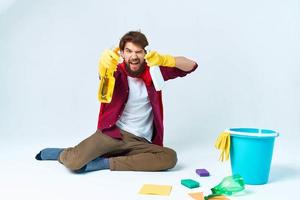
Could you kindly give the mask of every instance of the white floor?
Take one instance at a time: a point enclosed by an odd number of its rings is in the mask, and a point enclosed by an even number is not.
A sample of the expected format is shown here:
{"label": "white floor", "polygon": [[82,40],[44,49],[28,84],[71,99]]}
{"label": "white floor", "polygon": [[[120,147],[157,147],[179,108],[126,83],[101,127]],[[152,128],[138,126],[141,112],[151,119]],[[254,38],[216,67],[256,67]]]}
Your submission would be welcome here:
{"label": "white floor", "polygon": [[[16,140],[6,138],[0,141],[1,148],[0,189],[0,199],[6,200],[13,199],[28,199],[32,200],[39,199],[48,199],[63,200],[70,199],[74,200],[93,199],[152,199],[163,200],[172,199],[193,199],[187,195],[191,192],[203,191],[206,195],[210,193],[210,188],[219,183],[223,177],[230,175],[230,163],[221,163],[217,160],[218,156],[218,152],[213,148],[213,144],[199,144],[176,145],[178,154],[179,161],[176,167],[172,170],[165,172],[118,172],[106,170],[91,173],[83,175],[74,174],[70,172],[57,162],[49,161],[37,161],[33,158],[40,148],[44,147],[43,140],[30,142],[29,140]],[[269,199],[290,199],[298,195],[297,189],[300,183],[300,167],[298,159],[296,155],[297,144],[293,140],[282,137],[277,139],[274,150],[272,166],[269,183],[265,185],[257,186],[253,186],[247,185],[245,192],[230,197],[230,199],[250,200]],[[172,190],[170,196],[141,195],[137,193],[144,183],[167,185],[172,185]],[[180,184],[180,179],[190,178],[200,182],[201,188],[189,189]],[[211,177],[199,177],[195,172],[196,168],[207,168],[211,173]]]}

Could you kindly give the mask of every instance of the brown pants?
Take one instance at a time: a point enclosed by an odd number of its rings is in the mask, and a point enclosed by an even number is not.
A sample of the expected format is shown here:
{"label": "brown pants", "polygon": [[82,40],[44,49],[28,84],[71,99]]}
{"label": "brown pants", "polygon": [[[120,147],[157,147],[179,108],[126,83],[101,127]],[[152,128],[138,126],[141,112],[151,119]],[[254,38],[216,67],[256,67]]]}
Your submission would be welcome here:
{"label": "brown pants", "polygon": [[149,143],[146,139],[139,137],[127,132],[122,131],[122,140],[112,138],[102,133],[98,130],[92,135],[84,140],[74,147],[65,149],[60,155],[59,161],[71,170],[76,170],[82,167],[99,156],[109,158],[110,170],[127,171],[129,170],[134,171],[155,171],[166,170],[172,168],[176,165],[177,159],[176,152],[169,148],[163,147]]}

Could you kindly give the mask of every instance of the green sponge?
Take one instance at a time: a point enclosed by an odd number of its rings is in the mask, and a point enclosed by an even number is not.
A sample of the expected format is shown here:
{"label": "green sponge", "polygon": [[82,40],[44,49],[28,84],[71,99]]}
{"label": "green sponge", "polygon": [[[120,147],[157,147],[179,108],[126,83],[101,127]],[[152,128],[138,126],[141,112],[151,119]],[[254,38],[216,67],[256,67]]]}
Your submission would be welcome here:
{"label": "green sponge", "polygon": [[191,179],[182,179],[181,182],[181,184],[189,188],[195,188],[200,187],[200,186],[199,182],[195,181]]}

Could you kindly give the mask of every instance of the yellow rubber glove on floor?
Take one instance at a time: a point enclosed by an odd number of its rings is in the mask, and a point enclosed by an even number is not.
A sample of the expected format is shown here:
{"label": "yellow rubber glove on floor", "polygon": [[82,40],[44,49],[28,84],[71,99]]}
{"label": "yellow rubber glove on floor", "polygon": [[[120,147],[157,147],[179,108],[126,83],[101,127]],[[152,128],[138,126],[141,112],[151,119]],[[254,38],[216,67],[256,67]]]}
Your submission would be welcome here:
{"label": "yellow rubber glove on floor", "polygon": [[230,133],[225,131],[221,133],[218,137],[215,143],[215,147],[221,151],[221,154],[219,160],[223,161],[227,161],[229,159],[230,147]]}
{"label": "yellow rubber glove on floor", "polygon": [[150,67],[153,66],[162,66],[171,67],[175,67],[176,64],[175,59],[173,56],[169,55],[162,55],[155,51],[151,51],[147,53],[144,58],[146,59],[147,63]]}

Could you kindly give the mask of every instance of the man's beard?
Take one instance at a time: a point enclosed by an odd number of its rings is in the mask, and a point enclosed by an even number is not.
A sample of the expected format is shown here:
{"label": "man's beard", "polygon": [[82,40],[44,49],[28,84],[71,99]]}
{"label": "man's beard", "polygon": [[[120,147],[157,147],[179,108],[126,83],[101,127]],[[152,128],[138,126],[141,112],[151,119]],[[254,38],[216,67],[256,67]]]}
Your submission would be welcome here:
{"label": "man's beard", "polygon": [[135,71],[131,70],[130,65],[131,64],[126,62],[125,64],[126,71],[128,74],[129,75],[133,77],[139,77],[144,71],[146,67],[145,68],[145,63],[141,63],[139,69]]}

